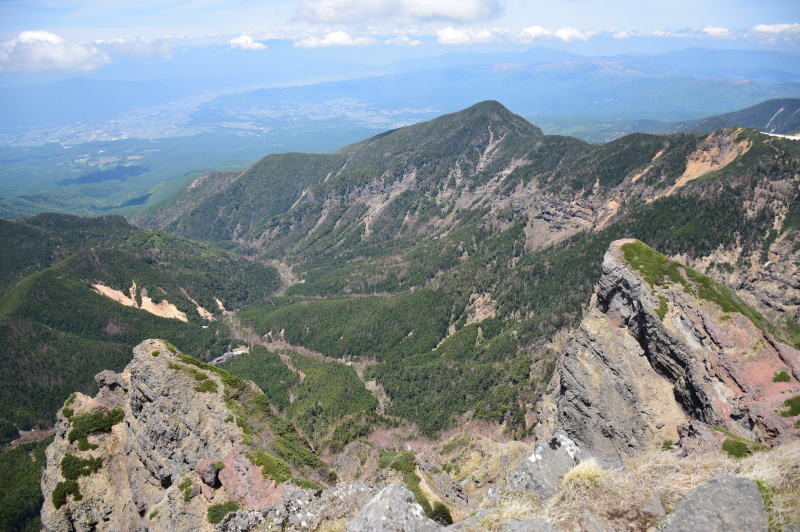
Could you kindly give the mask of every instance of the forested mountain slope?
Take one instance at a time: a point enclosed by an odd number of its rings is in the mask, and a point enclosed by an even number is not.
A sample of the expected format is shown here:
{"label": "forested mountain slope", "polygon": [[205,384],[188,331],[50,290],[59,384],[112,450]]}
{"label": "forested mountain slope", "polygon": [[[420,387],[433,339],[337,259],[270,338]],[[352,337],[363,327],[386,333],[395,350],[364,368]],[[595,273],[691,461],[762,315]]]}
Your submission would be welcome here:
{"label": "forested mountain slope", "polygon": [[[145,338],[162,337],[184,352],[206,361],[242,341],[252,345],[250,353],[223,363],[232,374],[255,381],[266,395],[247,408],[293,422],[283,427],[302,436],[310,448],[353,479],[362,474],[385,478],[388,466],[416,492],[436,491],[410,454],[376,450],[359,440],[373,434],[382,445],[431,441],[468,424],[506,438],[527,438],[544,418],[542,397],[552,397],[552,376],[563,378],[563,353],[574,352],[575,326],[589,313],[601,311],[592,295],[611,241],[635,237],[680,263],[690,278],[668,278],[688,290],[685,296],[657,289],[649,315],[673,317],[687,296],[725,296],[721,329],[742,323],[766,344],[800,346],[800,142],[729,126],[706,134],[632,135],[597,146],[573,138],[548,135],[491,100],[426,123],[387,132],[328,155],[289,154],[266,157],[244,173],[209,173],[190,184],[178,197],[136,222],[151,229],[139,229],[116,217],[89,219],[50,214],[0,224],[2,275],[0,279],[0,415],[6,442],[21,428],[50,425],[57,406],[72,391],[97,390],[92,375],[105,369],[119,371],[130,359],[130,349]],[[228,374],[199,362],[191,364],[207,374],[166,366],[196,380],[194,392],[224,395],[216,376]],[[152,507],[161,493],[178,494],[165,476],[142,501]],[[325,482],[324,469],[304,473],[299,469],[277,473]],[[143,350],[137,355],[144,369],[165,365]],[[123,385],[104,376],[99,379],[112,391]],[[59,470],[54,461],[47,485],[50,492]],[[224,396],[219,406],[231,410],[230,397]],[[62,415],[59,438],[64,441],[66,425]],[[197,517],[206,509],[199,506],[188,512]],[[572,406],[554,401],[561,413]],[[264,429],[265,444],[276,435]]]}
{"label": "forested mountain slope", "polygon": [[292,154],[266,157],[243,174],[217,183],[211,175],[194,183],[177,199],[168,217],[150,216],[139,221],[195,238],[232,241],[260,257],[279,259],[291,265],[300,280],[281,297],[247,308],[239,315],[259,332],[336,357],[370,360],[365,373],[383,386],[391,400],[387,412],[414,421],[428,434],[436,434],[465,414],[504,423],[515,432],[529,430],[524,413],[537,396],[552,367],[551,341],[558,330],[574,325],[589,297],[604,251],[612,240],[633,236],[714,276],[719,276],[781,329],[780,335],[793,344],[799,341],[798,259],[800,143],[732,126],[708,134],[632,135],[598,146],[567,137],[550,136],[491,100],[435,120],[382,134],[329,155]]}
{"label": "forested mountain slope", "polygon": [[1,222],[0,246],[9,253],[3,253],[3,281],[0,285],[0,363],[0,416],[4,441],[15,437],[17,430],[50,425],[56,406],[74,389],[90,392],[95,386],[91,376],[103,369],[121,369],[130,357],[130,348],[146,337],[156,335],[169,339],[199,357],[223,353],[232,342],[220,320],[222,313],[217,301],[231,309],[263,299],[280,285],[276,271],[223,250],[158,231],[144,231],[131,226],[121,217],[82,218],[73,216],[48,214],[12,222]]}

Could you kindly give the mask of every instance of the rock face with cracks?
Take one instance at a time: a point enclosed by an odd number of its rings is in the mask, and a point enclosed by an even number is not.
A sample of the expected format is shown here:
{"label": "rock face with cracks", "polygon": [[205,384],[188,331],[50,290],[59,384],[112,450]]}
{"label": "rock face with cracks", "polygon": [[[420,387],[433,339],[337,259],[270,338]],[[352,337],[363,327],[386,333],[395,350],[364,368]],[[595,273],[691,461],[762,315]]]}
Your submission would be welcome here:
{"label": "rock face with cracks", "polygon": [[[218,376],[208,372],[200,381],[195,373],[201,370],[183,363],[162,341],[148,340],[135,347],[133,359],[121,374],[103,371],[96,377],[101,389],[94,399],[79,393],[58,416],[55,440],[47,449],[47,464],[41,484],[45,500],[41,515],[44,529],[49,531],[86,530],[212,530],[206,515],[209,506],[231,500],[244,507],[263,508],[280,499],[284,488],[265,481],[261,471],[242,455],[240,443],[243,437],[225,401],[223,384]],[[111,414],[121,408],[121,420],[107,429],[88,433],[85,446],[72,433],[86,415],[102,418]],[[62,463],[68,455],[83,460],[100,460],[102,465],[94,471],[71,481],[65,478]],[[62,504],[57,505],[53,495],[71,486]],[[199,387],[204,382],[213,382],[204,392]],[[216,472],[214,464],[225,464],[223,471]]]}
{"label": "rock face with cracks", "polygon": [[[612,243],[604,258],[601,277],[589,307],[577,332],[560,354],[554,376],[539,409],[538,437],[547,438],[559,429],[590,454],[620,458],[679,439],[680,428],[691,420],[723,429],[750,440],[770,443],[791,440],[799,435],[791,420],[778,414],[787,393],[798,386],[800,371],[800,352],[775,337],[760,316],[720,284],[655,252],[639,241],[621,240]],[[784,370],[790,376],[787,382],[773,382],[773,375]]]}

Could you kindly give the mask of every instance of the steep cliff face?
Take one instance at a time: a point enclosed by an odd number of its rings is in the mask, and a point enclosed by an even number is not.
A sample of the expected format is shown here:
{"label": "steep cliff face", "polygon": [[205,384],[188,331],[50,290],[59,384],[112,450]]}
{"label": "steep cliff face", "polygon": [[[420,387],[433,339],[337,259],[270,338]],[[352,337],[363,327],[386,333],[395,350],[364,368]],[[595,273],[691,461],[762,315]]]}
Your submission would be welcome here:
{"label": "steep cliff face", "polygon": [[[208,515],[216,505],[227,504],[226,508],[264,509],[281,500],[287,485],[281,482],[293,476],[298,483],[311,482],[297,477],[323,478],[326,468],[290,424],[277,431],[276,426],[283,421],[272,415],[263,395],[252,385],[174,351],[172,345],[149,339],[135,348],[133,360],[122,373],[103,372],[96,377],[101,389],[94,399],[77,393],[58,414],[56,438],[47,451],[47,466],[41,482],[45,500],[41,515],[45,530],[212,530]],[[295,464],[287,456],[293,453],[313,467]],[[285,451],[283,459],[275,448]]]}
{"label": "steep cliff face", "polygon": [[576,334],[560,355],[556,371],[539,411],[539,436],[548,436],[560,428],[584,449],[602,456],[623,457],[671,441],[688,432],[684,425],[693,419],[754,441],[774,443],[798,437],[794,418],[781,416],[785,401],[799,392],[800,352],[775,337],[770,323],[724,286],[632,239],[613,242],[605,256],[598,288]]}

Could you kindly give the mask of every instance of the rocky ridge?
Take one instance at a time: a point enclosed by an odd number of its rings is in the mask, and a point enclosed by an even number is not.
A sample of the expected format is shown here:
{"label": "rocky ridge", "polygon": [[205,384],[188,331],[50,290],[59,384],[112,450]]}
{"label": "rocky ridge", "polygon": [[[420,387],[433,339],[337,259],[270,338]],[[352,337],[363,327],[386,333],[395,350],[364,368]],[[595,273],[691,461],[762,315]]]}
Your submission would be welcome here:
{"label": "rocky ridge", "polygon": [[[578,330],[559,357],[556,373],[539,408],[539,436],[546,438],[560,428],[582,447],[600,456],[623,458],[693,433],[686,425],[690,420],[757,442],[769,444],[796,439],[800,433],[792,419],[778,414],[784,401],[800,389],[800,352],[774,336],[766,320],[722,285],[658,253],[636,240],[614,241],[605,255],[597,290]],[[783,371],[785,379],[775,379]]]}
{"label": "rocky ridge", "polygon": [[[211,367],[179,353],[170,344],[157,340],[148,340],[135,347],[133,359],[121,374],[104,371],[96,377],[101,391],[93,398],[77,393],[58,414],[55,440],[47,449],[48,466],[42,476],[42,490],[46,499],[41,513],[45,530],[172,530],[179,529],[212,530],[206,514],[216,505],[227,504],[234,508],[266,509],[275,505],[285,494],[288,485],[275,479],[279,475],[320,474],[288,463],[271,455],[261,459],[253,454],[254,448],[274,452],[274,443],[282,437],[271,428],[255,425],[259,418],[255,413],[245,417],[250,397],[264,397],[253,384],[235,379],[220,370],[208,371]],[[82,469],[76,476],[67,463],[79,464]],[[288,446],[292,441],[284,439],[280,443]],[[114,424],[104,423],[112,415]],[[295,443],[304,441],[295,434]],[[263,400],[261,408],[270,406]]]}

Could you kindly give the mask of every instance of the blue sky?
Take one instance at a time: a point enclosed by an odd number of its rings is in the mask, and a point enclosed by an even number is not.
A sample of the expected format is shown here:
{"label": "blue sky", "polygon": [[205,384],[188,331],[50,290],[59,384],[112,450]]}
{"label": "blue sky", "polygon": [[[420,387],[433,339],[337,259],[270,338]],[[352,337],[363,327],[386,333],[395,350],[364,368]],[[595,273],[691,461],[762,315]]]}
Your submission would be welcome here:
{"label": "blue sky", "polygon": [[583,0],[246,0],[71,0],[0,0],[0,71],[91,70],[113,62],[120,56],[167,55],[177,46],[222,45],[255,52],[265,49],[270,39],[286,39],[297,47],[312,48],[361,47],[364,56],[398,56],[388,48],[406,48],[408,56],[419,55],[422,51],[471,50],[543,46],[601,53],[646,51],[684,48],[688,46],[767,48],[793,52],[800,52],[800,2],[796,0],[672,0],[665,2],[622,0],[602,2]]}

